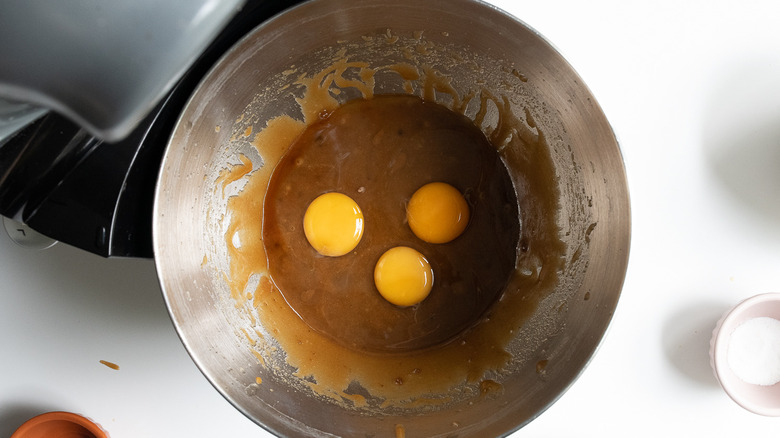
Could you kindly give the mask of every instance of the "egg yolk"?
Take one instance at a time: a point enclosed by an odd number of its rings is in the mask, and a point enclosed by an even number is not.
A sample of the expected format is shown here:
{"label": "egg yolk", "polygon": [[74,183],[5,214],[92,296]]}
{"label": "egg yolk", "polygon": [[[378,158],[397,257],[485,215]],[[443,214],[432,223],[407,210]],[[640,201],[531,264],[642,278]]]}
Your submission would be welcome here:
{"label": "egg yolk", "polygon": [[304,232],[308,241],[317,252],[323,255],[334,257],[345,255],[354,249],[361,239],[364,227],[364,219],[361,209],[353,199],[343,194],[335,192],[330,192],[319,196],[310,203],[304,215]]}
{"label": "egg yolk", "polygon": [[434,182],[425,185],[418,189],[412,196],[407,206],[407,220],[410,227],[416,236],[424,241],[437,244],[450,242],[461,234],[465,229],[469,220],[469,207],[463,195],[454,187],[448,184],[440,182]]}
{"label": "egg yolk", "polygon": [[427,259],[419,252],[409,247],[401,246],[389,249],[379,258],[374,271],[374,279],[376,287],[384,299],[395,305],[402,307],[412,306],[424,300],[430,293],[433,283],[433,271]]}

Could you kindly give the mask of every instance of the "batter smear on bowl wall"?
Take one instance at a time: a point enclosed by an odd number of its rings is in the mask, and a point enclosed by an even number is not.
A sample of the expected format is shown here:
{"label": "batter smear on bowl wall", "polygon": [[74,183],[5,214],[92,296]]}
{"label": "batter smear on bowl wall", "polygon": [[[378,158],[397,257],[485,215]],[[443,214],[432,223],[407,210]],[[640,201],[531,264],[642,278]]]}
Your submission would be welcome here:
{"label": "batter smear on bowl wall", "polygon": [[[230,224],[225,235],[231,269],[226,275],[235,302],[264,328],[249,336],[257,358],[264,364],[270,348],[284,349],[286,365],[295,369],[296,383],[335,403],[367,412],[437,407],[501,391],[500,374],[513,357],[504,348],[557,282],[566,247],[559,237],[557,184],[554,167],[544,136],[527,110],[525,120],[516,118],[508,101],[483,89],[459,93],[451,87],[448,77],[431,67],[404,63],[375,67],[350,57],[345,48],[319,73],[298,76],[290,90],[299,90],[300,115],[279,115],[261,127],[236,129],[238,135],[250,133],[261,160],[255,163],[242,155],[241,164],[225,171],[218,182],[224,184],[248,175],[246,186],[228,201]],[[331,253],[318,248],[318,238],[307,237],[304,217],[317,198],[330,194],[351,200],[347,213],[320,214],[321,221],[346,220],[344,250]],[[408,249],[414,262],[389,271],[383,278],[423,277],[421,289],[410,298],[403,292],[384,293],[378,273],[383,255],[396,247]],[[375,75],[396,75],[405,82],[401,93],[375,94]],[[427,187],[433,194],[411,203],[414,194]],[[415,214],[428,222],[426,229],[410,222]],[[483,126],[490,112],[499,122],[494,126]],[[427,47],[424,39],[415,34],[414,48]],[[385,39],[382,44],[402,44],[397,37]],[[353,98],[343,99],[346,92],[355,93]]]}

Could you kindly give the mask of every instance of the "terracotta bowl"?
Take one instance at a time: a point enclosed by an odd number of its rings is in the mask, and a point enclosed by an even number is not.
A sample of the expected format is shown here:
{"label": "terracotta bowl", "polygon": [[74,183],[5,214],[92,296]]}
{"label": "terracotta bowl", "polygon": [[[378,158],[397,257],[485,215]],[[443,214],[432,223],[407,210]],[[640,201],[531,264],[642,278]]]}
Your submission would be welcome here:
{"label": "terracotta bowl", "polygon": [[90,420],[77,414],[66,412],[48,412],[32,418],[23,424],[15,432],[10,438],[108,438],[108,434],[98,425]]}

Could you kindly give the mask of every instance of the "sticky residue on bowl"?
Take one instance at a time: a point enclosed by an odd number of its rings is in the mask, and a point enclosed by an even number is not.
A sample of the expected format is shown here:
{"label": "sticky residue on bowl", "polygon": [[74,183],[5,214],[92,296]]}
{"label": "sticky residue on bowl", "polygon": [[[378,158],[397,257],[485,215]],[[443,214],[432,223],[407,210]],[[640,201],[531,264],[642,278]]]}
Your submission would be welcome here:
{"label": "sticky residue on bowl", "polygon": [[[239,180],[246,181],[241,190],[227,199],[228,223],[225,239],[230,265],[225,275],[236,307],[247,314],[258,336],[248,346],[264,367],[298,388],[306,389],[348,408],[356,408],[367,412],[429,409],[500,391],[502,371],[530,359],[511,355],[507,347],[543,300],[556,288],[568,248],[560,237],[558,188],[555,168],[544,133],[537,127],[532,108],[516,109],[507,97],[476,84],[472,89],[459,91],[443,68],[457,65],[472,68],[477,75],[481,61],[448,54],[448,48],[424,39],[421,33],[410,38],[398,35],[363,38],[363,42],[324,52],[329,61],[315,73],[299,72],[291,87],[287,82],[282,87],[295,95],[300,114],[281,114],[250,131],[251,114],[239,119],[232,131],[240,135],[253,132],[252,142],[260,159],[252,160],[252,170],[247,172],[248,156],[239,157],[241,163],[221,173],[215,187]],[[468,116],[483,131],[509,168],[524,215],[516,268],[498,304],[492,307],[479,324],[443,346],[388,356],[355,351],[333,342],[307,326],[286,302],[269,275],[267,255],[262,240],[262,205],[272,171],[294,139],[314,120],[352,98],[370,98],[377,92],[414,94]],[[357,48],[362,52],[400,52],[409,62],[380,64],[353,59],[351,52]],[[513,68],[507,68],[505,81],[515,87],[525,87],[528,81]],[[398,88],[376,90],[378,75],[397,77]],[[427,60],[436,53],[442,63],[435,69]],[[277,361],[279,348],[284,352],[282,364]],[[240,247],[234,245],[233,235],[239,235]],[[542,339],[528,340],[530,348]]]}

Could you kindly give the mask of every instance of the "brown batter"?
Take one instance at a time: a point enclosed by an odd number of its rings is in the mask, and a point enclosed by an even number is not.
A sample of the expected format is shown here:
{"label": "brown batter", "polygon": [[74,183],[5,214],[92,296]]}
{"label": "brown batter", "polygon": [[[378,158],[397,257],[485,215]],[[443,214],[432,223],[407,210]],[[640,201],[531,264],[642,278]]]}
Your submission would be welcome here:
{"label": "brown batter", "polygon": [[[224,273],[235,306],[243,311],[250,325],[237,333],[249,340],[248,347],[266,373],[258,391],[264,391],[274,379],[339,405],[365,413],[418,412],[489,397],[502,391],[502,374],[532,359],[509,344],[524,342],[525,324],[557,285],[566,250],[558,224],[559,196],[555,168],[544,133],[537,128],[531,110],[513,109],[506,98],[482,88],[455,93],[447,76],[429,67],[401,64],[372,68],[362,61],[349,59],[345,48],[321,71],[299,76],[293,85],[298,88],[302,120],[286,114],[273,118],[252,131],[252,143],[262,160],[252,160],[254,170],[246,174],[245,158],[219,178],[223,182],[246,175],[247,182],[240,192],[226,201],[229,225],[224,236],[230,262],[229,271]],[[320,115],[335,112],[341,103],[335,98],[337,87],[349,87],[364,99],[385,98],[375,94],[373,74],[380,71],[398,74],[407,84],[402,88],[411,94],[418,86],[424,102],[439,101],[436,94],[452,95],[448,109],[463,115],[471,105],[478,109],[470,118],[487,135],[489,143],[505,163],[517,196],[517,205],[512,208],[519,214],[519,242],[514,234],[516,261],[497,302],[485,310],[477,322],[451,340],[433,348],[399,349],[394,353],[373,354],[347,345],[350,341],[312,329],[290,305],[271,279],[260,217],[272,172],[293,142],[312,124],[321,123]],[[335,321],[371,321],[372,315],[358,309],[349,309]],[[407,163],[390,160],[370,177],[394,167],[409,165],[410,156],[406,155]],[[348,191],[362,204],[361,186],[368,197],[368,185],[363,182]],[[404,200],[396,200],[398,219],[392,222],[403,229]],[[237,119],[236,136],[247,136],[247,122]],[[295,212],[294,227],[301,228],[303,210]],[[366,240],[374,222],[366,212]],[[407,43],[387,41],[406,52]],[[441,331],[438,336],[444,340],[452,332]],[[471,226],[452,245],[473,231]],[[367,241],[361,241],[356,250],[363,251]],[[495,111],[495,124],[490,124],[491,109]],[[420,40],[419,35],[409,43],[414,47]],[[380,203],[382,208],[394,208],[390,203]],[[420,344],[436,342],[430,336]],[[333,170],[331,165],[322,164],[323,170]],[[471,321],[460,320],[465,328]],[[418,239],[413,246],[422,248]],[[381,46],[383,52],[392,47]]]}
{"label": "brown batter", "polygon": [[[423,348],[446,342],[474,324],[502,292],[515,266],[519,232],[518,205],[511,179],[496,150],[469,119],[442,106],[408,95],[388,95],[351,101],[308,127],[294,143],[273,172],[265,199],[263,233],[271,277],[290,306],[309,326],[347,347],[376,352],[393,352]],[[344,193],[356,201],[365,215],[365,233],[354,251],[342,257],[322,257],[307,242],[301,224],[306,207],[317,195],[333,191]],[[405,222],[405,205],[416,189],[432,181],[448,182],[465,194],[472,215],[467,229],[460,237],[446,244],[429,244],[416,237]],[[389,248],[401,245],[412,247],[423,253],[432,265],[435,280],[430,296],[420,304],[409,308],[396,307],[383,299],[375,289],[372,270],[381,254]]]}

